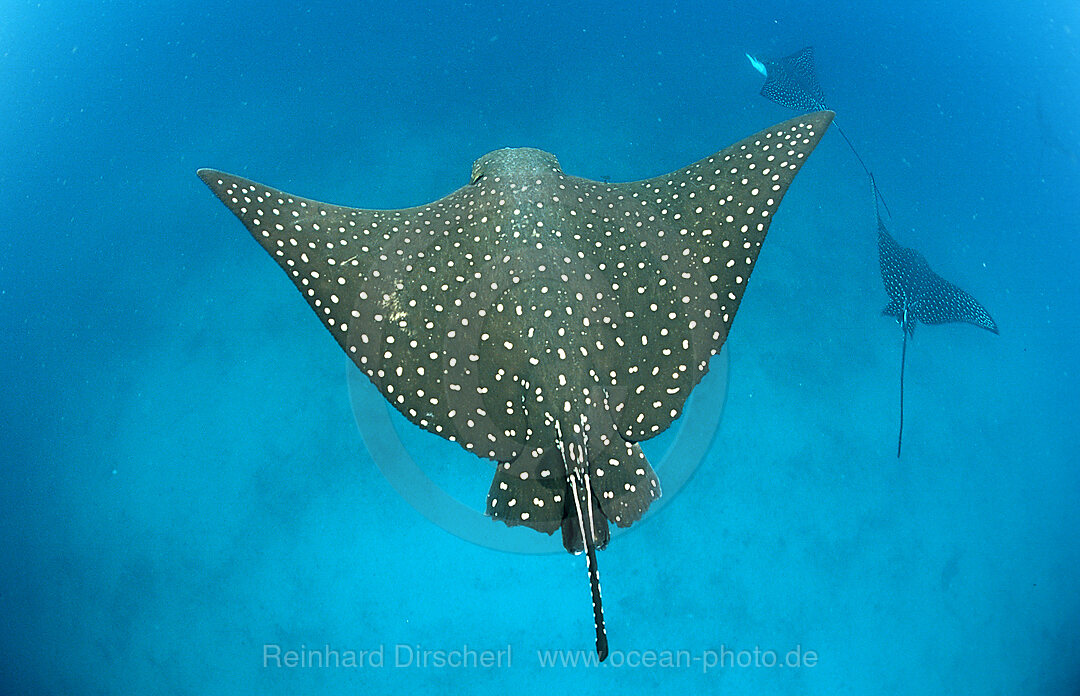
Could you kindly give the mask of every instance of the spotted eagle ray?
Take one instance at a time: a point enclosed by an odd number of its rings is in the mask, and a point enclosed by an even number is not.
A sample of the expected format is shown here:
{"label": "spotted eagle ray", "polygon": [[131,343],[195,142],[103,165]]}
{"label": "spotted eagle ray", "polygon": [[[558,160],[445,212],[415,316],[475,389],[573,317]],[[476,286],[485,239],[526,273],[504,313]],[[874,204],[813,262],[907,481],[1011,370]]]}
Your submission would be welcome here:
{"label": "spotted eagle ray", "polygon": [[[799,51],[775,61],[767,60],[762,61],[749,54],[745,54],[754,68],[766,78],[760,92],[762,96],[784,107],[801,111],[826,110],[824,94],[815,74],[813,47],[805,47]],[[866,173],[870,176],[871,172],[838,122],[834,121],[833,125],[843,138]],[[890,217],[892,215],[879,190],[877,194]]]}
{"label": "spotted eagle ray", "polygon": [[933,324],[964,322],[976,325],[998,334],[999,330],[995,322],[985,308],[969,294],[933,272],[922,254],[915,250],[900,246],[889,233],[877,207],[878,194],[872,174],[871,183],[874,189],[878,234],[879,263],[883,283],[891,300],[882,313],[896,318],[902,329],[903,338],[900,373],[899,426],[897,457],[901,454],[903,428],[904,372],[907,338],[913,335],[916,323]]}
{"label": "spotted eagle ray", "polygon": [[1063,140],[1052,126],[1045,112],[1041,90],[1036,96],[1036,120],[1041,140],[1040,157],[1040,177],[1041,175],[1043,157],[1047,149],[1060,155],[1074,165],[1080,162],[1080,155],[1075,147],[1068,144]]}
{"label": "spotted eagle ray", "polygon": [[608,653],[595,551],[607,545],[610,521],[623,528],[639,519],[662,489],[639,444],[669,427],[725,340],[770,223],[784,193],[834,117],[829,111],[788,120],[669,175],[628,183],[605,183],[565,175],[554,155],[530,148],[496,150],[475,161],[468,185],[430,204],[399,210],[368,210],[336,206],[294,196],[234,175],[202,168],[198,174],[288,275],[343,350],[409,421],[498,463],[485,508],[489,517],[549,534],[561,529],[566,550],[586,554],[598,653],[602,661]]}

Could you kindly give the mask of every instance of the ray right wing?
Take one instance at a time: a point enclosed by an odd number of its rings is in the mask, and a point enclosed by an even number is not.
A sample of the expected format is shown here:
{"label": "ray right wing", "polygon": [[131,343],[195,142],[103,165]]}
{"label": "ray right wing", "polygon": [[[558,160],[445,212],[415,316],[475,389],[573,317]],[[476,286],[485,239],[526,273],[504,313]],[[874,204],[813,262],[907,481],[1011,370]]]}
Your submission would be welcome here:
{"label": "ray right wing", "polygon": [[[691,390],[707,371],[709,358],[722,348],[770,223],[793,178],[832,120],[832,112],[818,112],[786,121],[740,141],[725,150],[669,175],[632,183],[611,185],[589,209],[589,226],[608,232],[610,241],[591,246],[586,258],[612,287],[611,298],[617,305],[611,325],[604,327],[606,345],[599,358],[599,382],[612,406],[612,415],[623,437],[634,442],[650,438],[665,430],[680,413]],[[593,186],[599,183],[577,180],[579,187]]]}

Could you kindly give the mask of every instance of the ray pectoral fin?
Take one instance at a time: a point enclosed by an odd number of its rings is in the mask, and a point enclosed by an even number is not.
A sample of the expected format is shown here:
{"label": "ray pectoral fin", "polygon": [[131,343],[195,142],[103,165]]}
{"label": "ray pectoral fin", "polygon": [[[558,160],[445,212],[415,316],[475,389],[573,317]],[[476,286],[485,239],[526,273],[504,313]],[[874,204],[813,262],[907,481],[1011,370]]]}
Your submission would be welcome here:
{"label": "ray pectoral fin", "polygon": [[969,323],[999,334],[998,326],[987,310],[970,294],[934,273],[930,272],[930,277],[926,280],[929,290],[926,297],[917,307],[916,318],[926,324],[935,324],[957,322]]}
{"label": "ray pectoral fin", "polygon": [[757,133],[687,167],[660,177],[611,187],[618,200],[609,204],[617,219],[639,220],[641,239],[635,254],[638,264],[623,263],[626,252],[612,259],[620,309],[614,341],[605,342],[600,375],[615,375],[605,385],[610,412],[623,438],[637,443],[663,432],[679,415],[691,391],[707,370],[710,357],[720,351],[735,317],[770,224],[786,191],[833,119],[832,112],[818,112],[794,118]]}

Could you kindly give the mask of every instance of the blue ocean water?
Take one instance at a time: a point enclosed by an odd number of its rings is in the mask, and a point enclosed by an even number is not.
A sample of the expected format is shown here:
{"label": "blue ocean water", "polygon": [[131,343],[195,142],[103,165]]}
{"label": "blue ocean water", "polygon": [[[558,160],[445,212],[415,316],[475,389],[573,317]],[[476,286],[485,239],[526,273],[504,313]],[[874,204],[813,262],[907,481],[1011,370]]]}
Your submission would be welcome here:
{"label": "blue ocean water", "polygon": [[[0,690],[6,693],[536,693],[582,688],[592,693],[1076,693],[1080,688],[1080,485],[1077,430],[1080,341],[1080,6],[1069,2],[906,3],[386,4],[6,2],[0,9],[0,335],[3,447]],[[838,134],[829,132],[784,198],[728,341],[722,374],[648,454],[656,462],[688,440],[706,452],[673,498],[599,554],[612,655],[603,667],[559,663],[592,654],[592,627],[583,559],[557,553],[513,553],[476,544],[434,523],[384,473],[402,462],[374,460],[387,433],[445,494],[480,514],[492,465],[375,409],[343,355],[277,268],[195,176],[197,167],[222,168],[318,200],[371,208],[417,206],[467,183],[471,161],[497,147],[529,145],[556,153],[568,174],[623,182],[672,171],[793,114],[759,96],[760,80],[743,53],[778,57],[813,44],[826,98],[888,197],[893,234],[988,307],[1002,329],[999,337],[967,325],[920,326],[907,348],[905,456],[895,458],[900,329],[884,316],[872,203],[863,172]],[[272,650],[362,652],[359,667],[274,664]],[[437,666],[436,651],[493,655],[495,666]],[[795,651],[816,657],[789,668],[762,664]],[[700,434],[710,411],[723,418]]]}

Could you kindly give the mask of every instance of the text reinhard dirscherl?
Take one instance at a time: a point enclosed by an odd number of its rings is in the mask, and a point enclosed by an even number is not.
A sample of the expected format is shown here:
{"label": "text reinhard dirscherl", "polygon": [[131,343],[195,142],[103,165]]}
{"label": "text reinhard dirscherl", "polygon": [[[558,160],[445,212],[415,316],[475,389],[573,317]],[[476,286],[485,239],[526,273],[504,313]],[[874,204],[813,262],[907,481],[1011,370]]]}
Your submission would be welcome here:
{"label": "text reinhard dirscherl", "polygon": [[[336,649],[327,644],[320,648],[310,648],[302,644],[297,648],[284,649],[280,644],[263,644],[263,668],[299,668],[303,669],[336,668],[475,668],[512,668],[512,652],[510,644],[501,649],[474,649],[465,644],[461,648],[431,649],[412,644],[380,645],[368,650]],[[645,668],[699,668],[705,673],[720,668],[740,668],[813,667],[818,664],[818,654],[799,645],[785,653],[755,646],[752,650],[736,650],[721,644],[719,649],[691,650],[643,650],[613,651],[606,662],[600,663],[593,650],[537,650],[536,655],[540,668],[564,667]]]}
{"label": "text reinhard dirscherl", "polygon": [[320,649],[310,648],[304,645],[291,649],[283,649],[279,644],[263,644],[263,667],[288,668],[379,668],[387,667],[404,668],[469,668],[473,667],[500,668],[511,666],[511,648],[508,644],[504,649],[475,649],[465,645],[460,648],[448,649],[428,649],[419,645],[397,644],[388,649],[385,644],[369,650],[336,649],[327,644]]}

